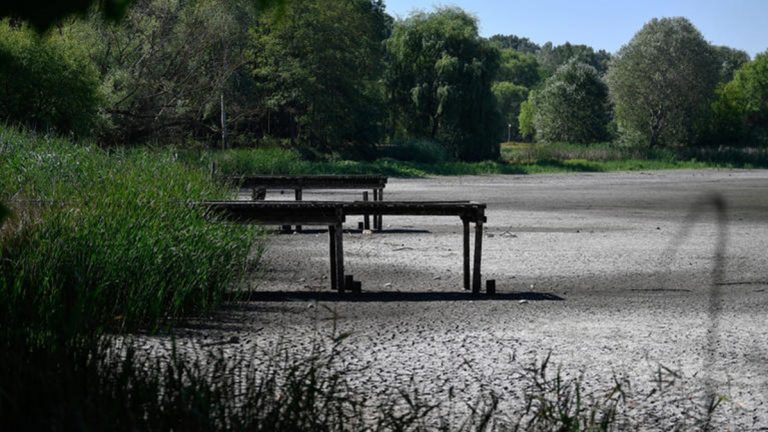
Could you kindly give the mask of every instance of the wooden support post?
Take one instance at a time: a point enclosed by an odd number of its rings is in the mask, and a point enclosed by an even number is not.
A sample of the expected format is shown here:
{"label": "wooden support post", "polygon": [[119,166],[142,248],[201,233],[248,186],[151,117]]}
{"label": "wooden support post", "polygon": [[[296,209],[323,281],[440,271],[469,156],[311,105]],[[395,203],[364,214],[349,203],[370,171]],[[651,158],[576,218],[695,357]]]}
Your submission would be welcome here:
{"label": "wooden support post", "polygon": [[266,189],[264,188],[253,188],[252,193],[252,201],[262,201],[265,199],[266,193]]}
{"label": "wooden support post", "polygon": [[470,290],[470,231],[469,220],[462,218],[463,226],[463,265],[464,287],[465,290]]}
{"label": "wooden support post", "polygon": [[479,219],[475,224],[475,243],[473,277],[473,281],[472,292],[476,294],[480,293],[481,287],[481,262],[482,248],[483,226],[483,222]]}
{"label": "wooden support post", "polygon": [[335,258],[337,289],[340,293],[345,290],[343,250],[343,226],[339,221],[334,228]]}
{"label": "wooden support post", "polygon": [[[379,231],[383,230],[383,216],[380,214],[375,217],[377,217],[378,225],[378,229]],[[378,198],[379,201],[383,201],[383,188],[379,189]]]}
{"label": "wooden support post", "polygon": [[[374,231],[379,229],[378,224],[378,220],[377,215],[373,214],[373,227]],[[378,189],[373,189],[373,201],[376,202],[378,201]]]}
{"label": "wooden support post", "polygon": [[336,291],[337,287],[336,258],[336,244],[335,229],[336,229],[334,225],[328,225],[329,239],[330,263],[330,271],[331,289]]}
{"label": "wooden support post", "polygon": [[[364,216],[363,229],[366,230],[370,230],[370,215],[366,213]],[[363,194],[363,201],[365,202],[369,201],[369,196],[368,191],[364,191]]]}
{"label": "wooden support post", "polygon": [[[298,201],[302,201],[302,189],[295,189],[295,200]],[[302,230],[302,226],[297,224],[295,228],[296,232],[301,232]]]}
{"label": "wooden support post", "polygon": [[486,281],[486,293],[489,295],[495,295],[496,293],[496,287],[495,280],[491,279],[490,279]]}

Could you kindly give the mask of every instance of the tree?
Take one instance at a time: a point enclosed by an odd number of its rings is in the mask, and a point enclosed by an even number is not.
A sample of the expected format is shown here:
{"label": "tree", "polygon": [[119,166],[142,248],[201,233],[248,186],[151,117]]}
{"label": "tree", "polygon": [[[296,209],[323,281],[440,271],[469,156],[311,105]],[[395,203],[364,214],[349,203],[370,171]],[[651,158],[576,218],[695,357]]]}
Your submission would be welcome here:
{"label": "tree", "polygon": [[4,0],[0,5],[0,17],[8,17],[25,21],[32,25],[36,30],[45,31],[55,23],[70,15],[76,14],[85,15],[93,6],[97,4],[101,17],[115,21],[123,17],[127,8],[135,0],[59,0],[55,1],[45,0]]}
{"label": "tree", "polygon": [[391,116],[396,129],[412,136],[436,140],[444,145],[453,156],[465,160],[478,160],[498,157],[502,125],[491,90],[491,84],[499,65],[499,54],[497,49],[479,36],[476,18],[457,8],[440,8],[431,13],[415,13],[405,20],[396,23],[392,36],[387,42],[388,66],[386,77],[387,94],[392,111]]}
{"label": "tree", "polygon": [[530,91],[528,99],[521,103],[519,116],[518,117],[518,128],[520,136],[524,139],[529,140],[534,139],[535,135],[534,116],[536,109],[534,105],[534,101],[536,97],[536,91]]}
{"label": "tree", "polygon": [[696,141],[698,133],[702,130],[702,123],[719,77],[720,67],[712,48],[704,39],[699,31],[685,18],[652,19],[637,33],[629,43],[621,48],[612,62],[608,75],[608,82],[615,107],[617,123],[623,133],[636,136],[651,147],[678,144],[690,144]]}
{"label": "tree", "polygon": [[715,54],[721,66],[720,71],[720,83],[726,83],[732,79],[736,71],[743,65],[750,61],[749,54],[744,51],[724,46],[714,46]]}
{"label": "tree", "polygon": [[713,104],[713,134],[717,140],[748,145],[768,145],[768,51],[756,56],[754,60],[745,64],[735,72],[733,80],[718,88],[718,98]]}
{"label": "tree", "polygon": [[41,36],[25,26],[10,26],[7,21],[0,21],[0,121],[20,124],[35,129],[66,134],[89,135],[96,121],[101,99],[99,88],[100,83],[97,71],[84,49],[66,33],[56,32]]}
{"label": "tree", "polygon": [[500,49],[501,59],[500,69],[496,75],[496,81],[505,81],[529,88],[538,85],[542,78],[539,70],[539,66],[535,56],[531,54],[521,52],[511,49]]}
{"label": "tree", "polygon": [[602,75],[606,73],[611,56],[608,52],[601,50],[595,52],[593,48],[586,45],[575,45],[568,42],[559,46],[555,46],[550,42],[546,42],[536,54],[538,62],[545,77],[551,76],[559,67],[572,60],[587,64],[593,67]]}
{"label": "tree", "polygon": [[518,118],[520,114],[520,105],[528,98],[529,88],[506,81],[499,81],[492,84],[492,91],[496,99],[496,103],[499,110],[502,115],[503,120],[511,129],[513,138],[517,139],[522,137],[518,134],[519,127],[518,122]]}
{"label": "tree", "polygon": [[136,0],[121,23],[102,22],[99,16],[95,16],[75,30],[80,33],[81,43],[89,47],[100,72],[107,100],[105,110],[106,122],[100,133],[103,142],[129,143],[154,139],[183,138],[191,137],[218,141],[221,132],[220,111],[222,94],[228,89],[229,80],[245,63],[244,51],[250,14],[235,1],[200,0],[193,2],[180,2],[173,0]]}
{"label": "tree", "polygon": [[383,97],[380,85],[383,55],[382,42],[389,34],[389,20],[381,1],[357,0],[338,2],[326,2],[318,0],[290,3],[279,20],[271,16],[262,17],[252,32],[250,53],[257,90],[270,131],[289,137],[294,141],[324,150],[351,150],[363,147],[370,149],[381,136],[383,116]]}
{"label": "tree", "polygon": [[537,139],[547,142],[591,143],[608,139],[607,127],[610,117],[610,109],[608,99],[608,89],[594,67],[578,62],[574,59],[559,68],[554,75],[546,81],[541,91],[537,93],[534,105],[536,109],[533,120]]}
{"label": "tree", "polygon": [[519,52],[530,54],[535,54],[540,48],[540,46],[529,39],[525,37],[519,37],[515,35],[504,35],[498,34],[490,37],[489,39],[492,43],[497,44],[500,49],[512,49]]}

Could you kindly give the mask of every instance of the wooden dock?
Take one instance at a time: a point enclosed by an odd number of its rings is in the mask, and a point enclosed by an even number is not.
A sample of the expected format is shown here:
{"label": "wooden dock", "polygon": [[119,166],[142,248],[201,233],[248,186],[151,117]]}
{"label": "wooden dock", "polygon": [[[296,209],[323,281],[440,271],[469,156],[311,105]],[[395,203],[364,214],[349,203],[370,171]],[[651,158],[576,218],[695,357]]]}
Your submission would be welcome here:
{"label": "wooden dock", "polygon": [[[368,191],[372,191],[372,202],[383,201],[384,189],[389,178],[381,175],[245,175],[226,177],[227,183],[240,188],[251,189],[251,196],[254,201],[265,200],[267,190],[294,190],[296,202],[302,200],[304,190],[363,190],[362,201],[369,201]],[[383,224],[383,218],[379,215],[373,217],[373,229],[381,231]],[[370,229],[370,220],[368,214],[364,214],[363,229]],[[301,231],[301,225],[297,225],[297,231]]]}
{"label": "wooden dock", "polygon": [[[346,289],[355,290],[355,284],[349,287],[344,272],[343,245],[343,224],[348,216],[371,214],[377,217],[385,215],[434,216],[450,216],[459,217],[463,225],[463,260],[464,288],[478,294],[481,289],[482,227],[486,221],[485,212],[486,204],[467,201],[358,201],[350,202],[328,201],[207,201],[193,204],[205,209],[206,215],[216,220],[220,220],[267,225],[299,224],[312,225],[324,225],[329,227],[329,249],[331,273],[331,288],[342,292]],[[474,259],[470,283],[470,223],[475,223]]]}

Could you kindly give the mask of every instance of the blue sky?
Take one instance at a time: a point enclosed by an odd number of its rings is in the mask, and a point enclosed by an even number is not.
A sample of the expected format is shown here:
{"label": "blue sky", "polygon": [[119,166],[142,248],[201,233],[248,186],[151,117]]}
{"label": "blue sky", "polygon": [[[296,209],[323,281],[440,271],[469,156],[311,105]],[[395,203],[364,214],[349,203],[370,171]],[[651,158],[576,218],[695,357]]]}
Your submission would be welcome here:
{"label": "blue sky", "polygon": [[702,32],[706,40],[717,45],[725,45],[747,51],[751,55],[768,50],[768,0],[541,0],[463,0],[445,1],[423,0],[385,0],[388,13],[397,17],[405,18],[413,10],[430,10],[436,5],[457,6],[479,17],[481,35],[490,36],[497,33],[524,36],[540,44],[551,40],[556,45],[566,42],[586,44],[595,48],[614,52],[629,41],[645,22],[655,17],[685,16]]}

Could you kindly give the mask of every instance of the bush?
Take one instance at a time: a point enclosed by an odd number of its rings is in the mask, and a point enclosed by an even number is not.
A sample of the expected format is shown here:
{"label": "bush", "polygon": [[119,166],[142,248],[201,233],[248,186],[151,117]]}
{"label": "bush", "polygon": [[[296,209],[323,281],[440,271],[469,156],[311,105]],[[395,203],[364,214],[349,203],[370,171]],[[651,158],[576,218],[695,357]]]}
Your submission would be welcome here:
{"label": "bush", "polygon": [[53,336],[65,339],[83,332],[107,330],[152,329],[183,314],[202,312],[216,305],[224,291],[241,274],[252,240],[252,230],[236,225],[210,223],[195,209],[188,207],[187,201],[225,196],[226,192],[211,184],[206,172],[186,167],[177,161],[171,151],[155,152],[145,150],[106,152],[93,146],[74,146],[69,141],[46,138],[30,138],[14,131],[0,128],[0,199],[9,205],[14,214],[0,230],[0,328],[5,332],[0,337],[44,340]]}
{"label": "bush", "polygon": [[407,139],[397,141],[390,146],[382,149],[382,156],[402,161],[410,161],[427,164],[442,163],[450,160],[451,158],[447,150],[441,145],[435,142],[422,139]]}
{"label": "bush", "polygon": [[88,135],[96,122],[100,99],[98,89],[100,84],[97,70],[83,50],[65,36],[58,34],[40,36],[25,27],[17,28],[11,27],[7,21],[0,21],[0,120],[41,130],[80,135]]}

